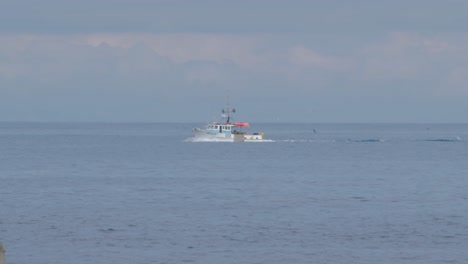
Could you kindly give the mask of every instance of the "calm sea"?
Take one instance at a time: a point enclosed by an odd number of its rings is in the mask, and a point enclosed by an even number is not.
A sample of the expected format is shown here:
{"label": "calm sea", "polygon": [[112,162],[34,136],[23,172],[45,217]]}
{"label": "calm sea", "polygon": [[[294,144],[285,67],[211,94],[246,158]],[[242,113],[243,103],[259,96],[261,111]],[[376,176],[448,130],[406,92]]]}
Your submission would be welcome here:
{"label": "calm sea", "polygon": [[265,137],[273,142],[249,143],[191,142],[191,128],[196,124],[106,123],[0,123],[0,239],[6,250],[7,264],[57,264],[222,263],[347,263],[468,263],[468,124],[253,124],[252,130],[265,132]]}

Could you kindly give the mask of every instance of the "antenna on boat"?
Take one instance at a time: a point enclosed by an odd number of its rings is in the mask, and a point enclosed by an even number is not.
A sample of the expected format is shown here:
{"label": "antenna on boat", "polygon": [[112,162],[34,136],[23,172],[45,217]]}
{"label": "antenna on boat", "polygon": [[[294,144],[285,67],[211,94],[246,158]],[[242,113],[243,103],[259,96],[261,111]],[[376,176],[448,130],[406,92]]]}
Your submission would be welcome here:
{"label": "antenna on boat", "polygon": [[223,107],[222,112],[223,114],[227,113],[227,115],[221,115],[225,117],[227,116],[227,119],[226,124],[230,124],[231,114],[232,113],[236,113],[236,111],[233,107],[232,109],[230,108],[229,99],[229,94],[228,92],[227,99],[227,109],[224,109]]}

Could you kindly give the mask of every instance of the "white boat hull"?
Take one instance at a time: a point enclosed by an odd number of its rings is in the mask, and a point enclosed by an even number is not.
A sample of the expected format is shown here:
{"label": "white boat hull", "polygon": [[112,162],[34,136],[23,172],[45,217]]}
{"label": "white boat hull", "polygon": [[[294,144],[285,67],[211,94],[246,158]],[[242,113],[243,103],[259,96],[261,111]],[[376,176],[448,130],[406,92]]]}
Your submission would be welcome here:
{"label": "white boat hull", "polygon": [[194,131],[195,138],[210,140],[216,140],[230,142],[243,142],[244,140],[244,135],[242,134],[231,134],[219,133],[209,132],[203,129],[197,128],[193,128],[193,133]]}

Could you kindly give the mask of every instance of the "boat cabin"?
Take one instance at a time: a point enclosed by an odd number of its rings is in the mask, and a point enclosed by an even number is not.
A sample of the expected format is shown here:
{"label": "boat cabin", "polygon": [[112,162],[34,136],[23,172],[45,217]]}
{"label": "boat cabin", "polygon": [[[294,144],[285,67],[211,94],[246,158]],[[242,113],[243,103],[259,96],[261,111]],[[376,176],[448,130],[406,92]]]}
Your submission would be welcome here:
{"label": "boat cabin", "polygon": [[212,123],[213,124],[209,124],[207,128],[207,131],[215,133],[217,133],[232,134],[234,125],[230,124],[226,124]]}

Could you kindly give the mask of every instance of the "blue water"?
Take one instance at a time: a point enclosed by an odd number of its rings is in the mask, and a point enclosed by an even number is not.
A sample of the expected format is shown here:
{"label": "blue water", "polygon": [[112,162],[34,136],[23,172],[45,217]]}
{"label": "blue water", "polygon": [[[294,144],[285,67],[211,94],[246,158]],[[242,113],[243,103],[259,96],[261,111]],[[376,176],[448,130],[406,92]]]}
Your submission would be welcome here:
{"label": "blue water", "polygon": [[7,264],[91,263],[95,264],[120,263],[378,263],[468,263],[468,125],[426,124],[411,125],[327,124],[253,124],[253,130],[265,132],[265,137],[274,141],[261,143],[200,143],[190,142],[192,124],[159,124],[53,123],[0,123],[0,240],[6,248]]}

